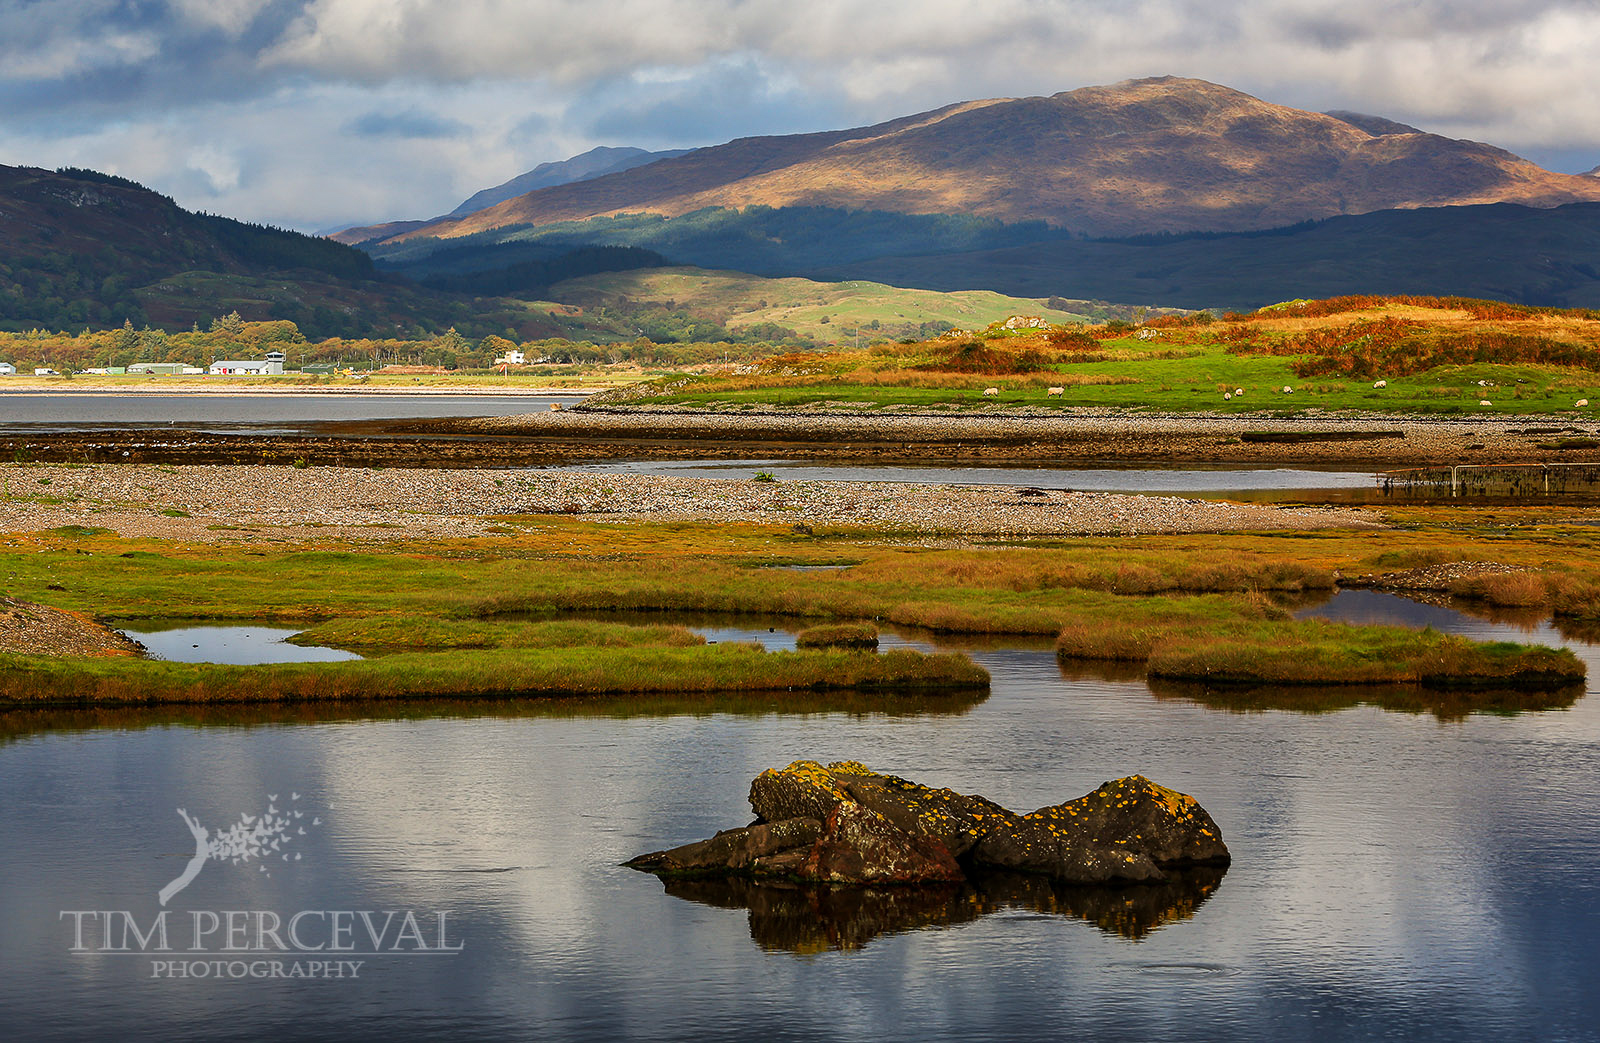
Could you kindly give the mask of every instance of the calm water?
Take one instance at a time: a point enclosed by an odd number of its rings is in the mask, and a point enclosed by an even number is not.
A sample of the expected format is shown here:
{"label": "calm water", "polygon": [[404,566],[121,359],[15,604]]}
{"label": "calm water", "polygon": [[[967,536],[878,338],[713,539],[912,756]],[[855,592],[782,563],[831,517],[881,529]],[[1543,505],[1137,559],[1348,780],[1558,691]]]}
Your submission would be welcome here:
{"label": "calm water", "polygon": [[[1594,987],[1600,954],[1599,701],[1591,695],[1567,710],[1450,720],[1360,706],[1334,713],[1238,712],[1153,696],[1144,683],[1061,669],[1046,649],[987,646],[971,653],[994,673],[994,692],[978,704],[931,711],[908,700],[881,712],[762,713],[631,716],[624,704],[569,704],[536,714],[204,726],[169,723],[54,732],[13,720],[0,755],[1,1018],[8,1038],[255,1039],[580,1039],[1113,1040],[1595,1039],[1600,1010]],[[1219,822],[1235,858],[1227,874],[1139,939],[1101,926],[1115,897],[1066,896],[1055,914],[1014,902],[907,931],[892,915],[844,917],[857,949],[831,949],[802,904],[750,911],[715,895],[669,896],[657,879],[617,867],[624,858],[748,821],[745,793],[754,773],[798,757],[851,758],[1026,809],[1072,797],[1134,770],[1197,796]],[[129,910],[148,920],[194,850],[178,808],[215,830],[289,797],[320,823],[291,845],[304,859],[261,867],[210,862],[170,907],[188,910],[446,910],[454,955],[370,957],[355,980],[153,980],[146,956],[74,955],[67,910]],[[757,621],[724,621],[714,637],[786,641]],[[1597,649],[1582,649],[1598,679]]]}
{"label": "calm water", "polygon": [[288,644],[287,640],[301,631],[295,629],[270,626],[195,626],[179,624],[165,624],[161,621],[139,621],[128,624],[121,632],[144,646],[149,657],[163,660],[240,665],[274,663],[339,661],[360,659],[360,655],[339,649]]}
{"label": "calm water", "polygon": [[581,400],[581,395],[544,396],[522,395],[335,393],[298,394],[291,392],[248,394],[203,393],[177,394],[54,393],[0,392],[0,433],[42,433],[52,431],[178,427],[202,432],[254,431],[258,433],[295,433],[323,423],[360,421],[508,415],[548,411],[552,403],[570,404]]}
{"label": "calm water", "polygon": [[1219,493],[1264,490],[1371,490],[1375,484],[1375,472],[1330,469],[1129,467],[1081,468],[887,465],[879,463],[829,464],[783,459],[630,461],[626,460],[575,465],[570,469],[602,473],[633,473],[747,479],[762,471],[788,481],[840,480],[1029,486],[1086,491]]}

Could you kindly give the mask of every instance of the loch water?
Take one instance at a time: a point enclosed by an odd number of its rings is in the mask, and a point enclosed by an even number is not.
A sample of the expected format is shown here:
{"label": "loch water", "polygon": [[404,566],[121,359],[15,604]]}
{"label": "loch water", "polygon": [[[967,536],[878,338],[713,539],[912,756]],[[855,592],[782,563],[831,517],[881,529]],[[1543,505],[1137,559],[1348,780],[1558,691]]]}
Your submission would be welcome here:
{"label": "loch water", "polygon": [[[987,698],[872,701],[841,695],[778,695],[721,713],[682,700],[659,713],[616,699],[358,712],[218,708],[202,713],[8,715],[0,726],[0,1021],[5,1039],[1035,1040],[1594,1040],[1600,1019],[1594,968],[1600,964],[1600,700],[1592,694],[1546,710],[1505,715],[1392,710],[1360,701],[1312,713],[1153,691],[1138,675],[1061,665],[1040,642],[937,642],[966,649],[994,675]],[[618,866],[626,858],[747,822],[750,777],[797,758],[850,759],[1029,810],[1136,771],[1197,797],[1220,824],[1234,861],[1222,877],[1185,882],[1162,894],[1011,890],[933,908],[695,892]],[[262,813],[271,803],[317,823],[287,845],[302,858],[209,863],[170,903],[175,931],[196,911],[414,911],[428,931],[444,911],[448,951],[368,955],[354,979],[159,978],[148,955],[74,951],[72,910],[130,911],[144,924],[195,851],[179,808],[213,831]],[[716,640],[788,641],[778,620],[687,620]],[[889,641],[929,646],[934,636],[906,632]],[[1600,679],[1600,648],[1577,646]],[[1439,616],[1434,626],[1488,626]]]}

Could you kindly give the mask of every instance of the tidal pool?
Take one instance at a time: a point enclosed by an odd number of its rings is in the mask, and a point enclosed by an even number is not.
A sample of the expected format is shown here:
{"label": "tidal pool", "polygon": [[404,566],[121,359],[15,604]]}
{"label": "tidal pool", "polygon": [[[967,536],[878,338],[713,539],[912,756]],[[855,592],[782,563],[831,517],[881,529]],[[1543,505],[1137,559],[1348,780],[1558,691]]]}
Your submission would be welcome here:
{"label": "tidal pool", "polygon": [[[986,700],[784,703],[792,712],[653,712],[632,699],[440,706],[0,715],[0,915],[0,1007],[9,1039],[257,1039],[542,1039],[1138,1040],[1593,1039],[1600,1008],[1592,982],[1600,955],[1599,702],[1591,694],[1565,709],[1449,718],[1357,705],[1323,714],[1244,709],[1155,696],[1135,672],[1060,665],[1046,646],[985,641],[967,645],[995,678]],[[1025,809],[1061,801],[1134,771],[1197,797],[1218,822],[1234,857],[1226,875],[1162,894],[1050,894],[1026,880],[968,899],[954,911],[768,895],[755,904],[672,885],[618,865],[632,855],[707,836],[746,814],[748,781],[762,769],[800,758],[853,760]],[[166,907],[176,948],[197,912],[269,912],[285,923],[302,911],[414,911],[426,942],[444,911],[448,950],[363,956],[355,978],[171,978],[147,954],[106,952],[95,926],[75,953],[72,911],[128,911],[143,928]],[[163,908],[156,897],[196,854],[188,818],[222,832],[291,798],[314,827],[292,837],[297,859],[212,860]],[[785,641],[774,621],[723,621],[715,639]],[[1595,686],[1597,648],[1580,646]]]}
{"label": "tidal pool", "polygon": [[355,653],[333,648],[290,644],[287,640],[300,633],[301,629],[269,625],[195,626],[169,620],[129,621],[121,632],[144,646],[149,658],[183,662],[246,665],[275,663],[344,661],[363,658]]}

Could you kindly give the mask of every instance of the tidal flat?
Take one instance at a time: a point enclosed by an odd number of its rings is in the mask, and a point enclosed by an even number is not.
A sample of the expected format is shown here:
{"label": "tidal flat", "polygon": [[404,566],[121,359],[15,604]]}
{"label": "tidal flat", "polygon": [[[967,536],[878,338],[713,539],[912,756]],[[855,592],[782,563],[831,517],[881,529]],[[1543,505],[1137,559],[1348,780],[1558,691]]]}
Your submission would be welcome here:
{"label": "tidal flat", "polygon": [[[304,624],[306,642],[363,653],[362,662],[227,667],[29,654],[25,646],[6,657],[1,697],[14,704],[336,700],[727,691],[832,687],[884,691],[886,700],[913,688],[984,686],[984,673],[957,655],[830,649],[769,653],[697,644],[672,629],[675,612],[760,612],[815,623],[883,623],[940,633],[1031,635],[1053,640],[1063,660],[1124,661],[1163,681],[1248,686],[1396,685],[1438,690],[1560,690],[1582,681],[1585,668],[1571,653],[1508,642],[1482,643],[1433,631],[1294,619],[1293,598],[1350,583],[1381,587],[1421,568],[1456,563],[1441,589],[1490,602],[1536,606],[1576,627],[1600,615],[1600,547],[1578,508],[1538,506],[1485,511],[1412,505],[1387,511],[1227,504],[1177,498],[1080,494],[1079,516],[1012,489],[499,472],[341,469],[5,465],[5,591],[15,599],[79,613],[105,624],[147,617]],[[839,502],[878,496],[884,517],[842,513]],[[652,613],[658,626],[597,623],[597,614]],[[907,519],[884,524],[899,503]]]}

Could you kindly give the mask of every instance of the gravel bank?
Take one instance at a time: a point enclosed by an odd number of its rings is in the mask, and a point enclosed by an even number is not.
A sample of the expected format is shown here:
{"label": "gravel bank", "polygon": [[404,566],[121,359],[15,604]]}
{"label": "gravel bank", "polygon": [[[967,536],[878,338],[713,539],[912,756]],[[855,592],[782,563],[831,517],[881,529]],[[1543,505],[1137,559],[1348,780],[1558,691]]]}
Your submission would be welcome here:
{"label": "gravel bank", "polygon": [[0,652],[66,656],[89,656],[134,655],[141,647],[119,633],[78,614],[0,595]]}
{"label": "gravel bank", "polygon": [[1266,529],[1381,528],[1376,513],[1334,508],[1287,508],[1163,497],[990,487],[862,482],[762,481],[638,475],[609,475],[523,470],[302,468],[258,466],[63,466],[1,465],[0,531],[27,532],[69,525],[101,526],[127,536],[238,541],[330,538],[368,540],[475,536],[493,532],[498,515],[565,515],[605,521],[747,522],[828,529],[862,526],[909,533],[955,536],[1095,535]]}
{"label": "gravel bank", "polygon": [[1600,425],[1564,417],[1475,418],[1459,419],[1380,415],[1321,415],[1313,411],[1291,418],[1260,414],[1131,414],[1125,411],[1009,409],[948,415],[846,410],[690,410],[661,407],[606,408],[587,405],[567,411],[449,421],[449,429],[487,435],[512,435],[551,440],[596,439],[656,440],[666,445],[743,443],[748,447],[785,447],[794,454],[966,458],[1237,463],[1348,463],[1383,467],[1452,463],[1568,462],[1600,459],[1600,450],[1549,450],[1540,443],[1600,432]]}

